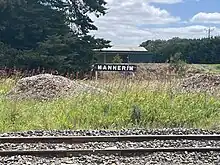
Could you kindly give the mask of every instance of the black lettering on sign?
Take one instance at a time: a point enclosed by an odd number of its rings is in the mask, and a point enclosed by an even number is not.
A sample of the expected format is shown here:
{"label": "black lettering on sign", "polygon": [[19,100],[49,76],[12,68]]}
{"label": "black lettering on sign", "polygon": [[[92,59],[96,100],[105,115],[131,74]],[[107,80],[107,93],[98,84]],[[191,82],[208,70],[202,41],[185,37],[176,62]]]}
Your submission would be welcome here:
{"label": "black lettering on sign", "polygon": [[135,72],[137,70],[137,66],[135,65],[131,65],[125,64],[127,65],[112,64],[95,64],[94,66],[93,64],[93,69],[96,71],[128,71]]}

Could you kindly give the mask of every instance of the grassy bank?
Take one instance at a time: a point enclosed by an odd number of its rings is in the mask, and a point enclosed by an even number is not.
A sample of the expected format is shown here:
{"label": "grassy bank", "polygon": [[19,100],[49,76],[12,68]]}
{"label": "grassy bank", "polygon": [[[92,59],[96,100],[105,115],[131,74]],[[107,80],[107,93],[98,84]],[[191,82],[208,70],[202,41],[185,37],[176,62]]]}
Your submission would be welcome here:
{"label": "grassy bank", "polygon": [[[63,98],[48,102],[30,101],[23,101],[13,102],[0,98],[0,132],[47,129],[114,129],[127,128],[136,126],[141,127],[149,127],[153,128],[158,127],[190,127],[218,129],[220,122],[220,99],[208,96],[202,93],[198,94],[188,93],[172,93],[169,87],[159,82],[116,82],[112,83],[108,82],[109,86],[105,86],[106,89],[111,89],[112,94],[98,95],[91,95],[85,94],[71,98]],[[14,84],[12,80],[6,80],[1,82],[0,87],[1,94],[6,93]],[[139,113],[140,111],[140,122],[138,119]],[[104,84],[98,86],[104,86],[105,82]]]}

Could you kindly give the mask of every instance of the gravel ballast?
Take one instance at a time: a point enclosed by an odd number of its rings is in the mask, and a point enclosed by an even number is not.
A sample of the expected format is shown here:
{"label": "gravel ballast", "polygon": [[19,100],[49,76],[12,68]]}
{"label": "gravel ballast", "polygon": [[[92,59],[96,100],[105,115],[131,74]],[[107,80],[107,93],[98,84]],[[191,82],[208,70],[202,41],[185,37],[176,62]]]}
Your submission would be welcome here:
{"label": "gravel ballast", "polygon": [[[180,164],[192,164],[196,165],[201,164],[201,165],[220,164],[220,153],[216,152],[188,152],[168,153],[159,152],[157,153],[150,153],[139,156],[128,156],[106,155],[87,155],[75,157],[67,157],[63,158],[47,157],[21,156],[4,157],[0,157],[0,164],[14,164],[18,165],[23,164],[58,165],[62,164],[65,165],[69,164],[74,165],[82,165],[86,164],[97,165],[130,165],[163,164],[169,164],[173,165]],[[6,150],[11,149],[15,150],[44,149],[88,149],[131,148],[141,148],[148,147],[152,148],[165,147],[175,147],[173,148],[182,147],[220,147],[220,141],[208,140],[162,140],[164,141],[156,140],[152,141],[136,142],[118,142],[114,143],[110,142],[93,142],[81,144],[47,144],[43,143],[29,144],[0,144],[0,150]],[[49,131],[34,131],[20,132],[8,133],[0,134],[1,137],[22,136],[79,136],[122,135],[142,135],[146,134],[157,135],[165,135],[174,134],[178,135],[197,134],[220,134],[220,131],[211,131],[207,130],[195,129],[173,128],[175,129],[156,129],[152,130],[138,129],[122,130],[118,131],[102,130],[80,130],[76,131],[66,130],[61,131],[57,130]]]}
{"label": "gravel ballast", "polygon": [[190,153],[186,152],[180,153],[167,153],[159,152],[161,153],[146,154],[146,155],[126,157],[125,156],[107,155],[88,155],[76,157],[55,158],[46,157],[22,156],[4,157],[0,157],[0,163],[10,165],[14,164],[19,165],[75,165],[157,165],[194,165],[216,165],[220,164],[220,154],[215,152],[203,153]]}
{"label": "gravel ballast", "polygon": [[56,149],[58,150],[62,150],[71,149],[69,150],[76,149],[118,149],[139,148],[159,148],[170,147],[174,148],[195,147],[220,147],[220,141],[208,140],[200,140],[202,141],[194,140],[152,140],[154,141],[134,142],[91,142],[79,144],[69,144],[61,143],[57,144],[39,143],[4,143],[0,144],[0,150],[4,151],[5,150],[45,150],[49,149],[52,150]]}
{"label": "gravel ballast", "polygon": [[19,136],[17,137],[24,136],[24,137],[31,136],[99,136],[118,135],[171,135],[177,135],[202,134],[206,135],[211,134],[220,134],[220,131],[211,130],[197,129],[176,128],[163,128],[161,129],[132,129],[112,130],[54,130],[48,131],[38,130],[32,131],[16,132],[12,132],[4,133],[0,134],[0,137]]}

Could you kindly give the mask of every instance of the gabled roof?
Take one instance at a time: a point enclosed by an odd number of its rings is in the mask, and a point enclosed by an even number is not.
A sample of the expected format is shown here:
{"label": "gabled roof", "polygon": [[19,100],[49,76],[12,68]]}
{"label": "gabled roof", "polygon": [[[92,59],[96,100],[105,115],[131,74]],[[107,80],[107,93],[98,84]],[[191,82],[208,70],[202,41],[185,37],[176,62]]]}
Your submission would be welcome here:
{"label": "gabled roof", "polygon": [[100,51],[127,51],[125,52],[132,51],[142,51],[140,52],[146,51],[147,53],[147,51],[144,47],[132,46],[126,46],[116,45],[118,46],[113,46],[109,48],[105,48]]}
{"label": "gabled roof", "polygon": [[113,46],[109,48],[104,48],[100,50],[95,49],[97,50],[94,51],[112,52],[147,52],[147,51],[144,47],[134,46],[128,46],[116,45],[118,46]]}

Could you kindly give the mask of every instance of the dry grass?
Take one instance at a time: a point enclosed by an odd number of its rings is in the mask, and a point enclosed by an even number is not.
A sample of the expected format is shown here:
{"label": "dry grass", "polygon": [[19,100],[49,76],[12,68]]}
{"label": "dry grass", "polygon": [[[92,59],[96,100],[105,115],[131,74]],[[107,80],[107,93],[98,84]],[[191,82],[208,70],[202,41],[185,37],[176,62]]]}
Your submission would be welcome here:
{"label": "dry grass", "polygon": [[[219,129],[220,119],[220,100],[215,97],[209,96],[204,93],[187,93],[175,92],[174,88],[179,81],[176,79],[156,80],[152,78],[152,80],[141,80],[112,78],[105,80],[101,79],[97,81],[80,81],[81,83],[85,83],[105,89],[110,92],[107,94],[94,95],[88,94],[84,94],[69,98],[63,98],[51,101],[40,102],[36,101],[24,101],[12,102],[0,97],[0,132],[27,130],[46,129],[116,129],[127,128],[136,126],[141,127],[191,127],[215,129]],[[11,89],[15,82],[13,79],[5,79],[0,81],[0,95],[4,94]],[[134,115],[139,113],[140,111],[140,117]]]}

